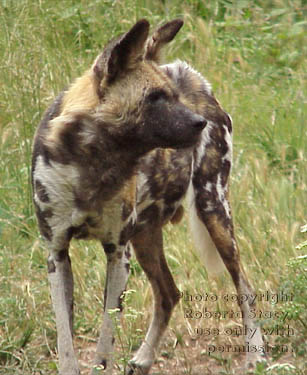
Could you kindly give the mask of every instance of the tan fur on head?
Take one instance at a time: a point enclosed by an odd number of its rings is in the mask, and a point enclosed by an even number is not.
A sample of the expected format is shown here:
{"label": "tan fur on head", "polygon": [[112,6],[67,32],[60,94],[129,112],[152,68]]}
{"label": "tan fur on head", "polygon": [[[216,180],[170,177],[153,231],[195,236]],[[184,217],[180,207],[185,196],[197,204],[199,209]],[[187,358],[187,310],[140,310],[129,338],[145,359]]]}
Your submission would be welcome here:
{"label": "tan fur on head", "polygon": [[104,98],[96,111],[102,114],[101,115],[106,123],[112,123],[113,126],[124,124],[138,119],[142,111],[143,107],[142,107],[144,99],[150,90],[161,88],[167,91],[173,90],[173,84],[165,74],[160,72],[157,75],[157,69],[154,63],[144,61],[139,63],[138,67],[132,71],[129,72],[129,76],[116,80],[111,87],[105,89]]}
{"label": "tan fur on head", "polygon": [[123,124],[128,120],[137,119],[141,110],[141,102],[148,90],[148,82],[150,82],[150,89],[162,88],[167,91],[172,89],[173,85],[170,80],[155,64],[159,59],[162,47],[173,39],[183,24],[183,20],[175,19],[156,30],[150,39],[148,38],[149,24],[147,20],[140,20],[126,33],[110,42],[96,59],[92,67],[76,80],[64,94],[58,117],[50,122],[48,133],[46,138],[50,147],[55,146],[61,133],[61,128],[65,127],[65,122],[69,116],[73,116],[75,112],[94,115],[99,115],[104,123],[110,123],[114,126]]}
{"label": "tan fur on head", "polygon": [[88,112],[97,106],[99,102],[99,98],[95,89],[95,85],[94,76],[90,70],[80,77],[74,82],[66,93],[63,98],[62,109],[62,115],[66,115],[68,113],[76,111],[83,111]]}

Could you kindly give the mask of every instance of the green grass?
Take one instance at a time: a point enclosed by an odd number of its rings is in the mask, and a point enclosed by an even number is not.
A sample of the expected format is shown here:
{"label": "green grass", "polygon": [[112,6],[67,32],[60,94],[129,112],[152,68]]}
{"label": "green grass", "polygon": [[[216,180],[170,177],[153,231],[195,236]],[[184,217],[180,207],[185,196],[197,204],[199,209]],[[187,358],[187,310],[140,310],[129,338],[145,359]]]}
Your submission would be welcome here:
{"label": "green grass", "polygon": [[[281,303],[275,306],[264,302],[258,307],[264,311],[295,311],[289,324],[297,331],[295,337],[283,338],[283,342],[294,348],[293,353],[272,357],[272,363],[289,363],[295,368],[278,366],[267,371],[259,368],[257,374],[302,374],[307,349],[302,345],[306,339],[306,260],[292,260],[307,253],[305,247],[295,248],[306,239],[299,228],[306,223],[306,130],[303,123],[306,117],[306,78],[304,70],[306,59],[306,6],[303,0],[211,1],[191,0],[183,2],[177,0],[169,1],[53,0],[0,0],[0,7],[0,313],[0,374],[54,374],[57,365],[55,324],[50,301],[46,267],[46,251],[40,241],[32,206],[30,182],[31,144],[35,129],[44,111],[54,96],[90,65],[105,43],[113,36],[128,29],[138,18],[146,17],[154,25],[178,16],[185,18],[185,26],[168,50],[167,59],[180,58],[188,61],[211,81],[217,97],[234,119],[234,166],[231,181],[231,198],[242,259],[249,276],[258,291],[285,291],[296,296],[293,304]],[[93,242],[73,242],[71,249],[76,288],[75,296],[76,310],[75,326],[77,345],[81,353],[96,340],[101,322],[102,299],[105,270],[104,254],[99,245]],[[209,341],[203,338],[192,340],[188,332],[200,324],[183,318],[185,304],[182,300],[174,314],[169,331],[164,338],[157,366],[165,369],[160,373],[179,374],[196,374],[197,365],[201,374],[208,372],[207,365],[216,368],[216,374],[237,374],[238,357],[227,355],[209,358],[203,350]],[[206,272],[194,255],[186,221],[177,227],[167,226],[165,233],[165,247],[168,260],[179,288],[193,294],[206,291],[220,296],[234,290],[227,275],[218,280],[208,280]],[[151,292],[145,277],[134,259],[128,288],[137,291],[129,297],[130,315],[123,320],[120,351],[126,350],[125,358],[139,343],[140,337],[146,332],[151,310]],[[223,310],[237,307],[221,303],[209,303],[208,308]],[[227,320],[219,322],[210,320],[205,323],[212,327],[229,324]],[[268,319],[261,322],[266,326],[281,324],[277,319]],[[278,343],[281,337],[267,337],[271,345]],[[210,337],[211,342],[224,344],[222,339]],[[230,343],[241,342],[235,338],[227,338]],[[195,303],[192,308],[202,308],[203,304]]]}

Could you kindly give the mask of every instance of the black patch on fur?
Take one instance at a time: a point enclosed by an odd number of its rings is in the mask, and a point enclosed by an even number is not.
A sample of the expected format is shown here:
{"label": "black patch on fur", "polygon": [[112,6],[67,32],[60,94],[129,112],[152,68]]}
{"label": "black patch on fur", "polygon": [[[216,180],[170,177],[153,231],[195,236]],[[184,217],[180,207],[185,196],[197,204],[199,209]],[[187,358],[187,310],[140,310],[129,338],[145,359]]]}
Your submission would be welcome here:
{"label": "black patch on fur", "polygon": [[106,280],[104,290],[104,295],[103,308],[104,313],[106,309],[107,295],[108,279],[108,275],[106,275]]}
{"label": "black patch on fur", "polygon": [[41,182],[40,180],[36,180],[35,183],[35,190],[38,197],[42,202],[46,203],[50,201],[48,194],[45,187]]}
{"label": "black patch on fur", "polygon": [[102,365],[104,369],[107,369],[107,361],[104,359],[102,359],[100,363],[101,367]]}
{"label": "black patch on fur", "polygon": [[125,268],[128,274],[129,274],[130,270],[130,263],[128,262],[126,263],[125,264]]}
{"label": "black patch on fur", "polygon": [[95,228],[100,224],[99,221],[100,220],[94,219],[96,218],[90,216],[86,218],[86,223],[87,223],[89,227],[94,228]]}
{"label": "black patch on fur", "polygon": [[169,183],[168,188],[164,196],[164,200],[166,205],[168,206],[173,204],[181,199],[184,195],[187,189],[187,186],[185,186],[184,181],[180,181],[180,179]]}
{"label": "black patch on fur", "polygon": [[82,114],[78,116],[75,116],[74,121],[66,123],[65,126],[59,137],[60,139],[60,146],[58,150],[59,162],[66,164],[72,163],[71,161],[80,159],[80,155],[83,151],[80,146],[81,140],[80,133],[84,127]]}
{"label": "black patch on fur", "polygon": [[126,263],[125,261],[125,268],[127,272],[128,276],[129,275],[130,269],[130,262],[131,254],[129,245],[128,245],[125,250],[125,257],[127,261]]}
{"label": "black patch on fur", "polygon": [[128,261],[131,257],[131,254],[129,246],[128,246],[125,251],[125,256]]}
{"label": "black patch on fur", "polygon": [[142,211],[139,217],[139,221],[141,222],[144,221],[153,222],[160,218],[160,214],[159,209],[157,205],[154,203],[151,204],[151,205],[147,207],[144,211]]}
{"label": "black patch on fur", "polygon": [[55,260],[59,262],[63,262],[68,256],[68,251],[67,249],[63,249],[56,253],[55,258]]}
{"label": "black patch on fur", "polygon": [[127,220],[133,210],[133,204],[132,206],[131,202],[125,202],[123,203],[122,212],[122,220],[125,221]]}
{"label": "black patch on fur", "polygon": [[132,219],[128,223],[121,232],[120,235],[120,236],[119,244],[122,246],[126,245],[129,240],[133,235],[135,232],[136,225],[135,224]]}
{"label": "black patch on fur", "polygon": [[221,183],[224,188],[227,184],[227,183],[231,168],[231,164],[229,160],[224,160],[222,164],[221,171],[220,170],[221,176]]}
{"label": "black patch on fur", "polygon": [[115,252],[116,250],[116,245],[112,243],[107,243],[109,244],[103,244],[104,252],[105,250],[106,254],[111,254]]}
{"label": "black patch on fur", "polygon": [[51,241],[53,236],[52,230],[50,226],[47,221],[47,219],[52,217],[53,213],[51,209],[48,209],[44,211],[43,212],[37,204],[35,204],[36,215],[37,215],[39,227],[41,234],[49,241]]}
{"label": "black patch on fur", "polygon": [[60,114],[61,106],[63,97],[66,92],[61,92],[54,101],[46,111],[42,119],[38,128],[34,142],[32,162],[32,182],[33,180],[33,174],[35,167],[36,160],[39,155],[43,156],[43,158],[46,164],[50,164],[50,158],[51,156],[48,148],[44,145],[43,140],[47,130],[48,130],[48,126],[49,122]]}
{"label": "black patch on fur", "polygon": [[89,237],[89,231],[88,227],[86,223],[84,223],[79,226],[72,227],[68,228],[67,233],[67,237],[69,241],[72,238],[81,239],[85,239]]}
{"label": "black patch on fur", "polygon": [[134,375],[135,373],[135,369],[136,371],[137,367],[134,363],[129,363],[129,367],[130,367],[128,374],[129,375]]}
{"label": "black patch on fur", "polygon": [[123,290],[118,299],[118,306],[117,306],[119,309],[121,313],[123,310],[123,302],[125,294],[125,292],[124,294],[125,290]]}
{"label": "black patch on fur", "polygon": [[47,263],[48,274],[49,273],[54,273],[56,270],[56,268],[53,260],[49,260],[48,258]]}
{"label": "black patch on fur", "polygon": [[84,127],[84,119],[88,119],[90,117],[88,115],[76,114],[71,120],[66,122],[64,127],[61,130],[58,136],[58,140],[56,144],[51,148],[46,147],[49,153],[49,157],[53,160],[59,163],[66,165],[70,164],[73,162],[78,164],[76,165],[83,165],[86,163],[88,164],[87,168],[89,169],[92,166],[88,162],[87,156],[88,156],[85,152],[84,148],[81,147],[81,138],[80,133]]}
{"label": "black patch on fur", "polygon": [[166,206],[165,208],[164,206],[163,215],[163,221],[167,221],[174,215],[175,211],[175,210],[174,206]]}
{"label": "black patch on fur", "polygon": [[72,239],[74,230],[74,227],[69,227],[67,230],[66,235],[68,243],[71,239]]}

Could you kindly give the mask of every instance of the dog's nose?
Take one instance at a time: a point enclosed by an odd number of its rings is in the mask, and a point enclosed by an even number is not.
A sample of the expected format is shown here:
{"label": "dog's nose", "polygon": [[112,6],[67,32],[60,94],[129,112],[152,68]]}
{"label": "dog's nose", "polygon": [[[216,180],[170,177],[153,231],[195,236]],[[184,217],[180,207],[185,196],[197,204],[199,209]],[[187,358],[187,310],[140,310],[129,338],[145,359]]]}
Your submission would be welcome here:
{"label": "dog's nose", "polygon": [[207,122],[203,116],[199,115],[194,115],[193,123],[192,125],[194,129],[201,131],[207,124]]}

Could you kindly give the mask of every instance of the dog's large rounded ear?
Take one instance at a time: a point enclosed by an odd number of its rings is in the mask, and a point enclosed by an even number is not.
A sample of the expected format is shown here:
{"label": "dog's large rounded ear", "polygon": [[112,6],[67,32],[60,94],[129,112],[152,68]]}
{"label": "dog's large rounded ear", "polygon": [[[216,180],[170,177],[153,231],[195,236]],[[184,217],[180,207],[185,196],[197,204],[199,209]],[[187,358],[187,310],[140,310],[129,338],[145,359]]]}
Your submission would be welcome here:
{"label": "dog's large rounded ear", "polygon": [[153,34],[148,40],[147,42],[145,54],[145,58],[149,60],[153,60],[159,62],[161,50],[163,46],[173,40],[173,39],[183,25],[183,20],[179,19],[174,19],[156,30]]}
{"label": "dog's large rounded ear", "polygon": [[145,43],[148,37],[149,27],[149,22],[144,19],[140,20],[126,33],[112,41],[107,45],[101,55],[98,56],[92,68],[96,79],[100,82],[103,78],[109,83],[115,79],[119,73],[131,68],[144,57],[144,53]]}

